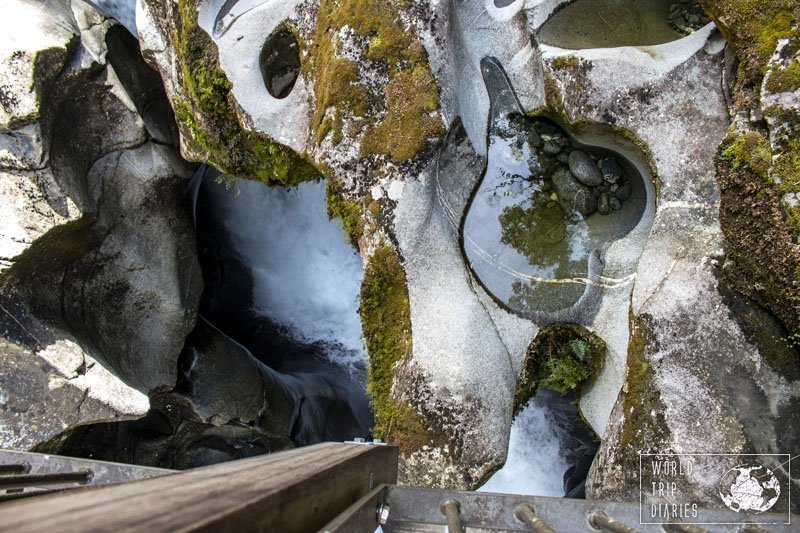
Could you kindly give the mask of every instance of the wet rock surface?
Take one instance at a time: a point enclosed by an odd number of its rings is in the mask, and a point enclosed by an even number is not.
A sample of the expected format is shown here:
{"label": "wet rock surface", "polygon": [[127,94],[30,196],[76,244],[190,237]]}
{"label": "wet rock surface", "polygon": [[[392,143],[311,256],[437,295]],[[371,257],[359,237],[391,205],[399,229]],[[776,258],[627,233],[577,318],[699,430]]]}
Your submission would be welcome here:
{"label": "wet rock surface", "polygon": [[260,67],[267,89],[272,96],[279,99],[287,97],[295,85],[300,72],[300,66],[299,46],[295,36],[288,28],[279,28],[265,43],[259,58]]}

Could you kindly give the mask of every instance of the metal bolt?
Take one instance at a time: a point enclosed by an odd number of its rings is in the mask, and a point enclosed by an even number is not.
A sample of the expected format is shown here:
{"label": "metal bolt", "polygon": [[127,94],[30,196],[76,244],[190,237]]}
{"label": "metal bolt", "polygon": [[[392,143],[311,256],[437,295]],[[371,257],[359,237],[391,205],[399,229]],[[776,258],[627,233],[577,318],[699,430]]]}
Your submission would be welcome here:
{"label": "metal bolt", "polygon": [[526,503],[517,507],[515,511],[515,517],[522,522],[526,524],[536,533],[555,533],[555,531],[542,520],[535,512],[534,508]]}
{"label": "metal bolt", "polygon": [[460,501],[453,499],[449,499],[442,503],[440,507],[441,512],[446,516],[447,521],[448,533],[463,533],[463,529],[460,514]]}
{"label": "metal bolt", "polygon": [[638,533],[637,529],[628,526],[612,518],[601,510],[596,510],[589,514],[589,524],[595,529],[603,531],[608,531],[614,533]]}
{"label": "metal bolt", "polygon": [[378,508],[377,513],[377,517],[379,524],[384,525],[387,523],[389,516],[390,510],[390,506],[384,503],[381,503]]}

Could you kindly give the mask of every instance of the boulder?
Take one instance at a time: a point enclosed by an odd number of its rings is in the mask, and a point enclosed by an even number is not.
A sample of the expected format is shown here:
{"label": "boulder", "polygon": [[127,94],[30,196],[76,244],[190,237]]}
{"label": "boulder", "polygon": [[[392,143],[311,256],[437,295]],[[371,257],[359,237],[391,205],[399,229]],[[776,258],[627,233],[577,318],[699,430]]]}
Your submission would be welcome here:
{"label": "boulder", "polygon": [[148,141],[148,132],[133,103],[142,84],[123,85],[112,67],[106,64],[106,32],[114,25],[81,1],[13,1],[0,44],[4,98],[0,118],[0,194],[2,198],[0,300],[4,313],[0,314],[0,367],[3,377],[2,447],[29,448],[74,425],[139,417],[148,409],[147,393],[156,388],[175,386],[177,356],[193,324],[201,287],[189,214],[182,203],[184,183],[193,170],[171,148]]}
{"label": "boulder", "polygon": [[193,243],[193,231],[187,210],[180,207],[186,177],[191,171],[170,148],[148,143],[138,148],[109,154],[99,160],[86,178],[83,203],[88,212],[79,220],[54,228],[39,239],[15,261],[2,278],[0,295],[23,303],[27,312],[74,335],[85,349],[111,368],[123,381],[143,391],[174,385],[176,376],[176,357],[193,325],[202,285]]}
{"label": "boulder", "polygon": [[69,2],[62,0],[11,0],[5,5],[8,14],[0,25],[0,34],[4,35],[0,43],[0,77],[3,81],[0,99],[0,169],[30,170],[41,169],[47,164],[48,138],[46,131],[46,102],[52,87],[78,42],[79,30]]}
{"label": "boulder", "polygon": [[6,338],[0,338],[0,446],[10,449],[25,450],[53,438],[66,428],[85,424],[128,419],[144,414],[148,408],[148,400],[146,396],[124,385],[112,374],[83,352],[79,346],[67,339],[59,339],[37,352]]}

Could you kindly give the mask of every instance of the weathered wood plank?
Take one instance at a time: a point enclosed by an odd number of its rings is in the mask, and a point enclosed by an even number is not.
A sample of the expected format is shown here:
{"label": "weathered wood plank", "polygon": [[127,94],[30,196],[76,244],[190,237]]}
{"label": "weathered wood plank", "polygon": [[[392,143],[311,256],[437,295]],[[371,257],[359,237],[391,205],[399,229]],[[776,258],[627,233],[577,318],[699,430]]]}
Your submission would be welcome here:
{"label": "weathered wood plank", "polygon": [[0,529],[19,531],[167,531],[243,531],[311,531],[319,529],[360,498],[382,483],[395,483],[397,475],[397,447],[327,443],[276,454],[235,461],[145,480],[111,486],[97,487],[0,504]]}

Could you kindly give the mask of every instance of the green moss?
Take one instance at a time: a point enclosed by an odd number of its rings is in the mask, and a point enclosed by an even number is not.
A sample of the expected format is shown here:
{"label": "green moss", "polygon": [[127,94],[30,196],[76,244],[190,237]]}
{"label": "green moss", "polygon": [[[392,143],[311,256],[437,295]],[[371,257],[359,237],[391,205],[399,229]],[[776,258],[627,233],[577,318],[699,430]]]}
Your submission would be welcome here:
{"label": "green moss", "polygon": [[563,394],[573,391],[580,393],[585,386],[590,383],[605,361],[606,346],[601,338],[580,325],[568,323],[557,323],[541,329],[535,338],[528,347],[515,394],[514,411],[518,412],[540,387],[550,388]]}
{"label": "green moss", "polygon": [[733,47],[741,63],[741,77],[745,84],[758,85],[766,71],[766,66],[776,47],[779,39],[789,37],[796,34],[797,30],[792,28],[797,24],[796,0],[700,0],[700,2]]}
{"label": "green moss", "polygon": [[362,320],[363,336],[369,356],[368,390],[372,398],[372,404],[375,415],[375,426],[373,431],[374,437],[385,438],[390,434],[398,435],[415,433],[416,416],[405,405],[392,399],[391,391],[396,365],[408,357],[411,349],[411,331],[410,312],[405,273],[398,257],[392,247],[382,243],[371,257],[365,270],[361,291],[360,313]]}
{"label": "green moss", "polygon": [[172,37],[179,62],[181,87],[184,98],[173,101],[177,120],[184,136],[195,151],[207,153],[207,162],[224,172],[233,176],[280,184],[293,185],[319,176],[318,172],[309,162],[289,148],[271,140],[265,135],[245,130],[239,122],[232,100],[230,83],[219,65],[215,46],[209,37],[197,24],[197,0],[179,0],[177,4],[178,15]]}
{"label": "green moss", "polygon": [[764,180],[768,180],[772,154],[768,140],[761,132],[751,131],[741,135],[737,134],[729,135],[723,142],[721,147],[720,158],[730,164],[730,168],[735,171],[742,167],[749,169]]}
{"label": "green moss", "polygon": [[441,136],[443,131],[440,119],[430,114],[440,107],[438,89],[429,68],[425,51],[416,38],[414,31],[406,28],[400,17],[400,9],[406,4],[371,0],[322,0],[318,11],[314,40],[303,68],[306,74],[314,79],[315,109],[312,125],[318,144],[329,134],[334,145],[342,140],[345,119],[369,118],[374,111],[367,86],[360,78],[357,64],[350,59],[337,57],[335,36],[345,25],[370,41],[363,55],[369,61],[385,63],[389,80],[383,87],[386,109],[383,119],[366,131],[361,146],[361,155],[375,154],[389,156],[395,163],[410,160],[425,147],[429,138]]}
{"label": "green moss", "polygon": [[440,119],[429,113],[438,109],[439,103],[438,88],[429,69],[419,64],[411,69],[397,73],[384,88],[387,110],[385,118],[375,126],[368,130],[361,145],[361,155],[376,154],[389,156],[396,163],[408,161],[424,148],[430,138],[438,137],[444,132]]}
{"label": "green moss", "polygon": [[555,70],[565,69],[572,68],[577,68],[580,64],[580,60],[577,56],[571,55],[566,55],[564,56],[559,56],[555,58],[551,61],[551,67]]}
{"label": "green moss", "polygon": [[628,348],[623,404],[626,421],[619,442],[619,447],[624,448],[637,444],[666,442],[663,438],[643,437],[650,433],[657,435],[664,431],[666,427],[663,418],[663,407],[654,384],[654,373],[646,357],[646,352],[657,351],[658,347],[650,326],[651,318],[647,315],[643,315],[636,319],[631,316],[630,333]]}
{"label": "green moss", "polygon": [[562,123],[568,123],[570,122],[565,110],[564,105],[563,97],[556,81],[553,77],[545,73],[544,76],[544,80],[545,100],[548,107],[547,113],[554,113]]}
{"label": "green moss", "polygon": [[343,227],[353,247],[358,248],[358,242],[364,231],[364,224],[363,209],[359,203],[345,199],[343,192],[339,184],[329,177],[326,181],[327,213],[330,219],[337,218],[341,219]]}
{"label": "green moss", "polygon": [[766,88],[773,93],[788,92],[792,92],[800,89],[800,60],[795,60],[790,63],[784,68],[771,67],[771,71],[766,83]]}

